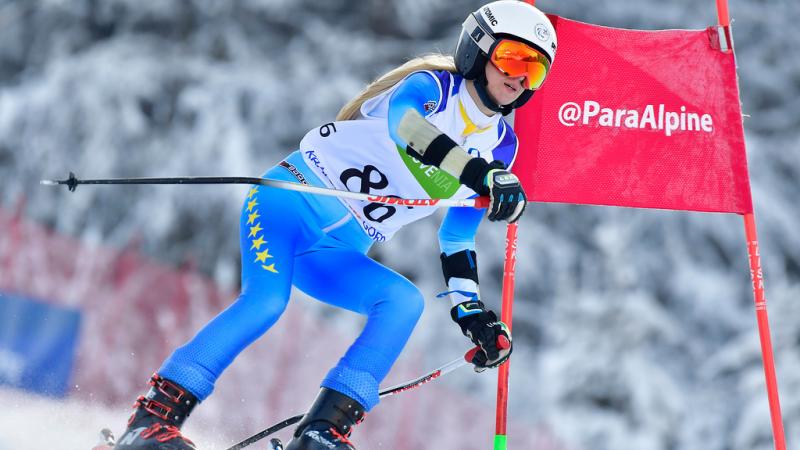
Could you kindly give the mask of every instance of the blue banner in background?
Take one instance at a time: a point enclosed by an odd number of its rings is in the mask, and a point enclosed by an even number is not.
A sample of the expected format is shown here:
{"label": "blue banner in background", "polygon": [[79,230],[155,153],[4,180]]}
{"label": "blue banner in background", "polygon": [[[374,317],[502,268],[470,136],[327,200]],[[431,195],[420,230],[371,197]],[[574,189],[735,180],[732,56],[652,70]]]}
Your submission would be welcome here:
{"label": "blue banner in background", "polygon": [[65,396],[67,392],[80,328],[81,313],[77,310],[0,292],[0,383],[52,396]]}

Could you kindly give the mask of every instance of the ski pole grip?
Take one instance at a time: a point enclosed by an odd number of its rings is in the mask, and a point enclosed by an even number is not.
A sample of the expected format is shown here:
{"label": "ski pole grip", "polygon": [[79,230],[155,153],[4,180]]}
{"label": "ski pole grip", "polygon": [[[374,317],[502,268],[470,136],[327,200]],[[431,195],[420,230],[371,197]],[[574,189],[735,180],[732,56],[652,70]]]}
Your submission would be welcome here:
{"label": "ski pole grip", "polygon": [[[497,347],[502,350],[510,348],[511,346],[510,340],[506,337],[501,335],[497,339]],[[472,363],[476,353],[480,350],[480,346],[476,346],[465,353],[464,358],[467,362]]]}
{"label": "ski pole grip", "polygon": [[502,335],[499,335],[497,339],[497,347],[502,350],[508,349],[511,347],[511,343],[507,337]]}
{"label": "ski pole grip", "polygon": [[488,208],[490,204],[490,197],[486,196],[483,196],[475,198],[475,202],[474,207],[476,209]]}
{"label": "ski pole grip", "polygon": [[480,350],[480,346],[476,346],[465,353],[464,358],[468,363],[472,363],[473,359],[474,358],[476,353]]}

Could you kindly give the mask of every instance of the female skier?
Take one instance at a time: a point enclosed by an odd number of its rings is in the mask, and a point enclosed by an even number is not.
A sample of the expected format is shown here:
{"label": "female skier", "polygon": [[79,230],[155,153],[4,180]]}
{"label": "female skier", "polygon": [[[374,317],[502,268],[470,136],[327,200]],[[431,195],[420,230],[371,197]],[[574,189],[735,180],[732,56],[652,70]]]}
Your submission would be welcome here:
{"label": "female skier", "polygon": [[[138,398],[127,429],[116,444],[120,450],[195,449],[193,443],[181,435],[180,427],[193,408],[211,394],[216,380],[236,356],[275,323],[287,305],[292,285],[321,301],[368,316],[364,330],[322,382],[320,393],[297,428],[286,450],[354,450],[349,438],[352,429],[379,401],[379,385],[401,352],[423,309],[423,296],[409,280],[365,256],[371,244],[388,240],[401,226],[434,213],[432,208],[381,204],[319,196],[259,186],[249,190],[241,215],[242,288],[238,299],[203,328],[191,341],[174,351],[151,379],[149,393]],[[435,55],[414,59],[379,78],[341,109],[336,121],[312,130],[302,139],[298,150],[265,173],[265,177],[317,186],[408,198],[468,198],[478,195],[490,195],[489,220],[514,222],[522,215],[527,200],[517,177],[509,172],[518,148],[516,135],[502,117],[526,102],[543,83],[555,56],[556,32],[547,17],[532,5],[516,0],[499,0],[481,7],[465,19],[454,57]],[[485,212],[468,208],[450,208],[439,230],[442,267],[452,305],[451,316],[463,333],[480,348],[472,362],[478,370],[496,367],[507,359],[512,351],[509,330],[480,300],[474,236]]]}

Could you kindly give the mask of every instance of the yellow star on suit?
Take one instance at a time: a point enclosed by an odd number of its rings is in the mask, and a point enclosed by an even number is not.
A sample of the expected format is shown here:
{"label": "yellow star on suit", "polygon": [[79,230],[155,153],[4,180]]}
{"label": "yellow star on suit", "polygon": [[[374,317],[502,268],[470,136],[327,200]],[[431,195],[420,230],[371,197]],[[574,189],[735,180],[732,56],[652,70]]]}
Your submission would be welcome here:
{"label": "yellow star on suit", "polygon": [[252,240],[252,245],[250,249],[260,250],[261,246],[267,242],[262,238],[264,237],[257,237],[259,238]]}
{"label": "yellow star on suit", "polygon": [[259,262],[266,263],[266,259],[268,258],[272,258],[273,256],[269,254],[269,250],[265,249],[264,251],[256,253],[256,258],[254,262]]}
{"label": "yellow star on suit", "polygon": [[250,227],[250,232],[248,236],[249,237],[255,237],[259,231],[261,231],[263,229],[260,225],[260,223],[256,223],[255,225]]}

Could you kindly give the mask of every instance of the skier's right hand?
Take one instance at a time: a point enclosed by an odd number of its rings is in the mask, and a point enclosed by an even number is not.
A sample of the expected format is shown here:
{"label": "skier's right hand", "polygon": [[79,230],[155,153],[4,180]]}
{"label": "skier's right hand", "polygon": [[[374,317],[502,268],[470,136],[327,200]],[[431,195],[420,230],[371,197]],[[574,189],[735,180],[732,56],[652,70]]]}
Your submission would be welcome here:
{"label": "skier's right hand", "polygon": [[451,318],[462,328],[462,333],[478,346],[478,350],[473,355],[470,362],[474,364],[476,372],[481,372],[487,368],[497,367],[508,359],[512,351],[513,347],[510,331],[505,323],[498,320],[496,315],[493,311],[485,309],[482,301],[468,301],[455,306],[451,310]]}
{"label": "skier's right hand", "polygon": [[458,181],[471,189],[481,196],[490,196],[488,219],[493,222],[503,220],[512,223],[520,218],[527,203],[527,199],[520,181],[517,176],[507,170],[505,163],[499,160],[488,162],[480,157],[473,157],[465,164]]}
{"label": "skier's right hand", "polygon": [[504,220],[509,223],[513,223],[521,217],[527,203],[527,199],[520,181],[517,176],[505,169],[505,165],[499,161],[494,161],[489,164],[489,169],[486,174],[483,182],[488,190],[490,201],[488,217],[489,221],[497,221]]}
{"label": "skier's right hand", "polygon": [[510,172],[500,169],[492,169],[486,176],[486,184],[489,188],[489,196],[491,199],[489,206],[489,220],[495,221],[504,220],[510,223],[515,223],[521,216],[528,202],[518,177]]}

